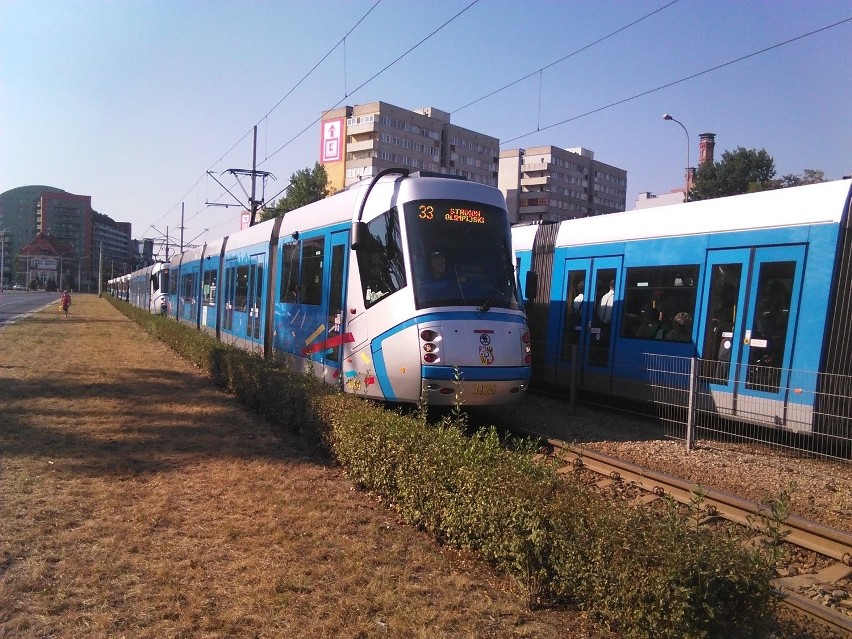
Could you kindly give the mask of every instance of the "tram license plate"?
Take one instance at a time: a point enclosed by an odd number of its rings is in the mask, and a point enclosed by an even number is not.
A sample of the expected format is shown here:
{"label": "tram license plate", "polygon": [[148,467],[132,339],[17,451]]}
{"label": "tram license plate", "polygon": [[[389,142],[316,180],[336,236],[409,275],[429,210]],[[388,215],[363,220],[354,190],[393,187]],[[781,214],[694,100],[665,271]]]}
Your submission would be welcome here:
{"label": "tram license plate", "polygon": [[496,394],[497,390],[496,384],[478,384],[474,386],[473,393],[475,395],[479,395],[483,396],[492,395]]}

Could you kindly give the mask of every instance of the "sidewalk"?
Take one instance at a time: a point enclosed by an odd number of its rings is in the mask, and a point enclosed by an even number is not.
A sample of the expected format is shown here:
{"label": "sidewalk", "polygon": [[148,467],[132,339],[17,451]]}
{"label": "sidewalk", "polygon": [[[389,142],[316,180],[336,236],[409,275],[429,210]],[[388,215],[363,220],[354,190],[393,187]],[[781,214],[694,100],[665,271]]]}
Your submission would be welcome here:
{"label": "sidewalk", "polygon": [[245,412],[235,399],[215,390],[208,379],[97,296],[77,294],[67,320],[55,304],[16,324],[0,329],[0,637],[257,637],[419,636],[460,637],[600,637],[579,613],[568,611],[527,611],[522,601],[478,562],[470,561],[396,520],[393,512],[353,488],[340,471],[297,438],[272,436],[263,420]]}

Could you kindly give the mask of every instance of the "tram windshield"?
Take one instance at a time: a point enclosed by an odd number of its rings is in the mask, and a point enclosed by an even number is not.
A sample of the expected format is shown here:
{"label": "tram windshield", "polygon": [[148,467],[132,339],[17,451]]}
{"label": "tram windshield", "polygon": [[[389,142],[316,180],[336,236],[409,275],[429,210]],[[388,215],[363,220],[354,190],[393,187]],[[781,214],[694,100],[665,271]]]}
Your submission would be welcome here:
{"label": "tram windshield", "polygon": [[170,291],[169,284],[169,277],[170,271],[168,268],[160,269],[160,272],[152,275],[152,282],[155,292],[168,295]]}
{"label": "tram windshield", "polygon": [[423,200],[410,202],[404,205],[412,274],[414,279],[415,304],[418,309],[439,306],[477,306],[484,312],[492,308],[519,309],[511,256],[510,231],[505,211],[499,208],[478,203],[453,200]]}

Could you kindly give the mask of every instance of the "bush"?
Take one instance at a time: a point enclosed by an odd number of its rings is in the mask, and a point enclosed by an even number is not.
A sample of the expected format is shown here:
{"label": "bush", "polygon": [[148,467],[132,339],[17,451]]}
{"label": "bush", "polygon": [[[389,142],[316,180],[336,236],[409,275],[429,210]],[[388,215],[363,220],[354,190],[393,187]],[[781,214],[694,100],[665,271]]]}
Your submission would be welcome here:
{"label": "bush", "polygon": [[552,466],[535,461],[536,442],[503,438],[492,428],[467,435],[458,413],[436,426],[334,390],[309,375],[300,374],[251,353],[221,344],[206,334],[117,302],[113,303],[211,375],[217,384],[238,396],[248,406],[267,417],[275,428],[305,434],[322,443],[359,487],[383,495],[408,522],[434,534],[440,541],[477,552],[524,584],[531,606],[555,600],[572,601],[589,612],[602,624],[631,638],[700,639],[765,636],[774,601],[768,582],[773,575],[771,555],[747,549],[739,538],[716,535],[693,525],[687,512],[670,503],[657,510],[639,509],[607,499],[570,476],[558,475]]}

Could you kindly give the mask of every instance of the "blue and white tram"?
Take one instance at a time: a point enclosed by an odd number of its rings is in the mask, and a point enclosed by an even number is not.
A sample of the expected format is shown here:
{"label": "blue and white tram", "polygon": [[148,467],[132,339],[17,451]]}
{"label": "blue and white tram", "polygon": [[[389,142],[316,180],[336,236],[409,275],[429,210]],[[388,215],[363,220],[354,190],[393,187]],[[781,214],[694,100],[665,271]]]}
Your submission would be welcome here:
{"label": "blue and white tram", "polygon": [[148,312],[166,314],[168,310],[168,264],[156,263],[152,265],[123,276],[109,280],[107,287],[112,294],[140,308],[145,308]]}
{"label": "blue and white tram", "polygon": [[825,387],[831,379],[852,374],[852,350],[849,329],[852,319],[852,234],[850,230],[850,183],[846,180],[541,225],[514,227],[512,236],[521,275],[536,274],[527,278],[527,311],[532,337],[534,383],[567,388],[573,373],[578,389],[647,400],[654,398],[648,355],[700,358],[699,379],[703,408],[729,418],[801,432],[836,433],[836,429],[849,430],[848,421],[831,421],[826,415],[838,407],[819,406],[829,401],[850,402]]}
{"label": "blue and white tram", "polygon": [[466,405],[515,403],[524,396],[530,375],[529,333],[519,299],[512,262],[511,237],[504,198],[496,188],[438,176],[410,175],[403,169],[393,169],[332,196],[172,258],[168,266],[168,315],[216,335],[220,340],[285,360],[297,370],[310,370],[328,382],[365,397],[401,402],[424,401],[431,405],[450,405],[459,389]]}

